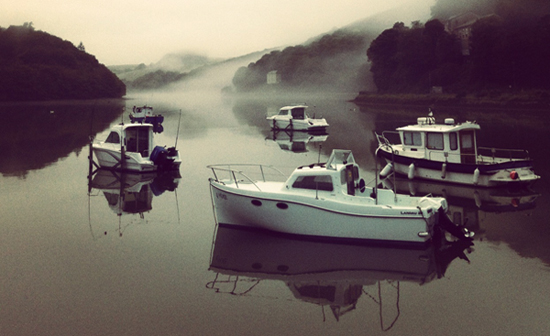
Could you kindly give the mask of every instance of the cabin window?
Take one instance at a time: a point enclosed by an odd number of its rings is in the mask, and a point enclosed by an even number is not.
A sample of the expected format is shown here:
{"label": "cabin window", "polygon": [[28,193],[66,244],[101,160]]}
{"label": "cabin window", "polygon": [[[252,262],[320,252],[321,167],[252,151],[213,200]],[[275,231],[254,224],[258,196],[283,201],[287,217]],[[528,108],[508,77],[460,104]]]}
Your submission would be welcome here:
{"label": "cabin window", "polygon": [[105,142],[107,143],[111,143],[118,144],[120,143],[120,137],[118,133],[116,132],[111,132],[107,138]]}
{"label": "cabin window", "polygon": [[404,139],[404,143],[405,145],[416,146],[421,146],[422,144],[421,133],[419,132],[405,132],[403,133]]}
{"label": "cabin window", "polygon": [[441,133],[427,133],[427,148],[429,149],[442,150],[444,149],[443,140],[443,134]]}
{"label": "cabin window", "polygon": [[472,149],[473,147],[473,138],[472,133],[463,133],[461,136],[461,145],[462,149]]}
{"label": "cabin window", "polygon": [[305,116],[305,108],[296,108],[292,110],[292,118],[295,119],[305,119],[304,114]]}
{"label": "cabin window", "polygon": [[130,152],[139,152],[143,157],[147,157],[149,154],[149,129],[139,127],[141,128],[130,128],[126,130],[126,146],[127,146],[126,150]]}
{"label": "cabin window", "polygon": [[457,133],[450,133],[449,135],[450,145],[450,149],[453,150],[457,150],[458,148],[458,146]]}
{"label": "cabin window", "polygon": [[299,176],[295,181],[292,186],[294,188],[309,189],[316,190],[333,191],[333,186],[331,176],[324,176]]}
{"label": "cabin window", "polygon": [[288,114],[288,110],[280,110],[279,115],[287,115]]}

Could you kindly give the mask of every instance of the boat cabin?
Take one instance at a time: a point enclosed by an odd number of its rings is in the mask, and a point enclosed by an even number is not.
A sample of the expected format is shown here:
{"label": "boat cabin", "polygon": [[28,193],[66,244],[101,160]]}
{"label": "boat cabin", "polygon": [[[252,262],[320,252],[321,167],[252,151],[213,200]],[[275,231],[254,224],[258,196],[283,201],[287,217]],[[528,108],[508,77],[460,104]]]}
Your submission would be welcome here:
{"label": "boat cabin", "polygon": [[133,117],[138,118],[142,118],[149,117],[153,116],[153,108],[149,106],[138,107],[134,106],[133,109]]}
{"label": "boat cabin", "polygon": [[153,126],[149,124],[135,124],[125,125],[121,124],[112,128],[110,133],[104,143],[114,146],[122,149],[123,145],[126,152],[133,152],[140,153],[143,158],[149,157],[153,148]]}
{"label": "boat cabin", "polygon": [[294,190],[301,189],[321,191],[326,191],[334,193],[340,192],[349,195],[354,195],[359,184],[364,186],[364,181],[360,184],[359,173],[359,169],[350,150],[333,150],[333,151],[327,163],[320,163],[297,167],[285,185],[287,189],[292,189]]}
{"label": "boat cabin", "polygon": [[446,118],[444,124],[435,124],[435,117],[421,117],[417,119],[417,124],[398,128],[397,127],[402,145],[401,150],[404,152],[398,154],[418,158],[422,158],[433,161],[457,163],[475,163],[477,155],[476,130],[480,129],[479,125],[473,122],[468,121],[464,123],[456,124],[453,118]]}
{"label": "boat cabin", "polygon": [[281,116],[286,117],[290,119],[303,120],[308,119],[308,117],[306,113],[307,106],[303,105],[299,105],[295,106],[290,106],[282,107],[279,111],[278,115]]}

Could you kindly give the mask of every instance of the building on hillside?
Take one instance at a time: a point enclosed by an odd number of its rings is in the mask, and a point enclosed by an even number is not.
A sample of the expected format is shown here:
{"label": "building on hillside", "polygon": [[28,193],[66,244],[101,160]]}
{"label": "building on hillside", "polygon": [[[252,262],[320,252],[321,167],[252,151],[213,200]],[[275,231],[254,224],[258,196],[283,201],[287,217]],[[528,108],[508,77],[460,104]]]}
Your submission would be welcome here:
{"label": "building on hillside", "polygon": [[277,84],[281,82],[281,80],[280,76],[277,72],[277,70],[274,70],[267,73],[267,84]]}
{"label": "building on hillside", "polygon": [[497,17],[496,13],[483,16],[476,14],[472,12],[468,12],[451,17],[446,21],[445,26],[446,31],[450,33],[455,35],[459,39],[461,46],[462,56],[470,56],[470,42],[472,31],[472,26],[478,21],[485,18],[492,17]]}

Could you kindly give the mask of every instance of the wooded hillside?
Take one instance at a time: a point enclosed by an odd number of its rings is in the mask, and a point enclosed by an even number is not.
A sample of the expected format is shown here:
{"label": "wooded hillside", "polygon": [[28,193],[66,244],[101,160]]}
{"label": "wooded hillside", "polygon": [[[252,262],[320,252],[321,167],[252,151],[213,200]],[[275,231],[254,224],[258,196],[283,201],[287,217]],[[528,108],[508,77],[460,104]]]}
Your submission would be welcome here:
{"label": "wooded hillside", "polygon": [[49,100],[111,98],[119,98],[125,95],[127,87],[107,67],[99,63],[95,57],[75,47],[72,43],[33,28],[31,23],[21,26],[11,26],[6,29],[0,27],[0,101],[26,101]]}

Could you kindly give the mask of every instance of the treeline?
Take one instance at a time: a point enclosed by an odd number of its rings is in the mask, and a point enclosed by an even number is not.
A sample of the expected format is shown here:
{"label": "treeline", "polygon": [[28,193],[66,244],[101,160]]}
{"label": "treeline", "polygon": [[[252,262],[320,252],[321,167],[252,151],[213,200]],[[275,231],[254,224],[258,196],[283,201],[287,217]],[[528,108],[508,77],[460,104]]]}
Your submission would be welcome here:
{"label": "treeline", "polygon": [[72,43],[40,31],[36,31],[31,24],[26,23],[22,26],[11,26],[6,29],[0,27],[0,101],[24,101],[107,98],[120,98],[126,94],[126,86],[114,74],[103,65],[99,63],[95,57],[75,47]]}
{"label": "treeline", "polygon": [[[281,82],[278,86],[289,89],[315,87],[332,87],[340,83],[354,86],[363,79],[357,71],[361,64],[356,64],[362,53],[364,63],[364,53],[368,46],[369,38],[366,34],[344,30],[339,30],[331,34],[328,34],[307,45],[300,45],[286,48],[281,51],[274,51],[265,55],[256,62],[250,64],[246,67],[240,67],[233,77],[233,84],[239,92],[245,92],[262,88],[267,86],[267,73],[276,70]],[[350,67],[354,71],[349,73]]]}
{"label": "treeline", "polygon": [[471,29],[470,56],[463,56],[459,42],[455,36],[445,31],[443,24],[438,20],[431,20],[424,25],[417,23],[410,28],[401,23],[396,23],[391,29],[387,29],[372,42],[367,52],[376,86],[380,92],[391,92],[428,93],[433,86],[443,87],[445,91],[457,93],[485,90],[526,89],[550,88],[550,68],[548,64],[550,57],[550,15],[546,15],[535,22],[507,22],[494,14],[476,22]]}
{"label": "treeline", "polygon": [[548,62],[550,55],[550,2],[535,0],[489,0],[477,2],[469,1],[460,2],[445,0],[441,0],[432,8],[434,17],[442,17],[465,13],[470,5],[484,15],[471,26],[469,45],[469,56],[462,55],[462,49],[458,37],[448,32],[440,20],[435,19],[422,24],[417,22],[408,27],[401,23],[396,23],[393,27],[382,32],[371,44],[367,52],[376,86],[381,93],[428,93],[432,87],[442,87],[445,92],[464,94],[468,93],[499,92],[514,90],[550,89],[550,67]]}

